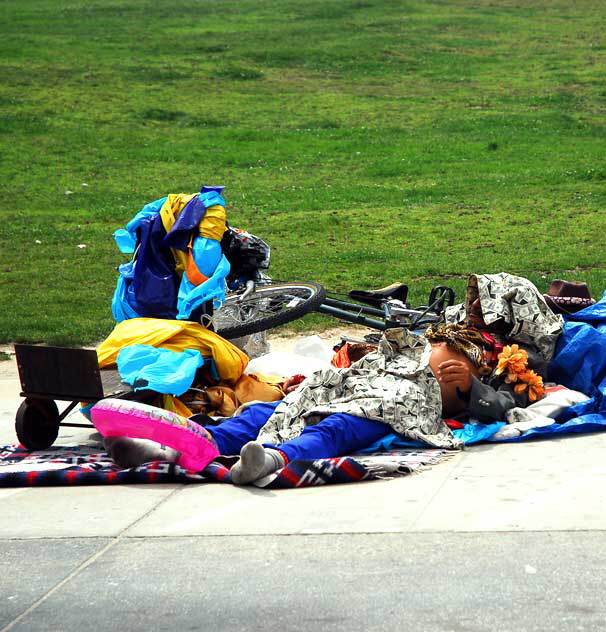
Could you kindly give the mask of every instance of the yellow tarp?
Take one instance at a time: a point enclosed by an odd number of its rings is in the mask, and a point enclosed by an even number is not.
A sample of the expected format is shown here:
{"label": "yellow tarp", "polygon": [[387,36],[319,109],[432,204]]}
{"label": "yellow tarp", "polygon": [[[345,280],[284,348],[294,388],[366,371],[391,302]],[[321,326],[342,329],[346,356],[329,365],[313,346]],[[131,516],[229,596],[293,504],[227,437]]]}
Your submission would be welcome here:
{"label": "yellow tarp", "polygon": [[116,364],[118,353],[122,348],[135,344],[144,344],[176,351],[190,349],[199,351],[203,357],[212,357],[214,361],[222,383],[233,384],[239,379],[248,363],[249,357],[233,344],[197,323],[189,321],[146,318],[134,318],[118,323],[105,341],[97,349],[100,368],[110,367]]}

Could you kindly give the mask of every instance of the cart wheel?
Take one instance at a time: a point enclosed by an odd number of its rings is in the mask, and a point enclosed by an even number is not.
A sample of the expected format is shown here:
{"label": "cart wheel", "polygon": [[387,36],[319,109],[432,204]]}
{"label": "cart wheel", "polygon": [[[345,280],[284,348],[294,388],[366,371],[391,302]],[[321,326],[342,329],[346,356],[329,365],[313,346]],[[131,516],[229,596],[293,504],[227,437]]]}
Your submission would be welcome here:
{"label": "cart wheel", "polygon": [[56,404],[53,400],[25,399],[21,404],[16,414],[15,428],[17,436],[21,444],[29,450],[42,450],[51,446],[58,436],[60,422],[58,409]]}

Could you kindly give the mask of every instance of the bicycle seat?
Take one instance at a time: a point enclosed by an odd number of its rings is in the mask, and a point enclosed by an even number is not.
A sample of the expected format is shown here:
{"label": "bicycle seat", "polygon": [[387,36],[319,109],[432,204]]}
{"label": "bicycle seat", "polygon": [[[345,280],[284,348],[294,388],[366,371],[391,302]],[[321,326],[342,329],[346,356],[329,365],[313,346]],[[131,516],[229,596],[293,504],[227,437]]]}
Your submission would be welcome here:
{"label": "bicycle seat", "polygon": [[405,303],[408,292],[408,285],[400,283],[395,283],[377,290],[353,290],[348,293],[348,296],[353,299],[367,304],[374,307],[380,307],[384,301],[391,299],[397,299]]}

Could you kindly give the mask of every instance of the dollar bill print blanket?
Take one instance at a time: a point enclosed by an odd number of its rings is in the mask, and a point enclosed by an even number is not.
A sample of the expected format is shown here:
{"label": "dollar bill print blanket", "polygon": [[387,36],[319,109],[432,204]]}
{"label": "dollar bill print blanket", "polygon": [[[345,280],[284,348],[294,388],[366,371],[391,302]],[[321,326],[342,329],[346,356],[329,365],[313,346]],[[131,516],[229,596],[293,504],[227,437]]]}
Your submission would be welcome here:
{"label": "dollar bill print blanket", "polygon": [[279,444],[299,436],[306,425],[312,425],[334,413],[344,413],[385,423],[397,434],[409,440],[419,441],[431,447],[451,449],[460,449],[464,444],[453,435],[441,416],[442,404],[439,385],[429,365],[431,346],[426,338],[402,328],[393,328],[384,332],[376,351],[368,354],[347,368],[329,368],[315,372],[304,381],[299,388],[286,396],[278,405],[259,433],[258,441],[262,443]]}

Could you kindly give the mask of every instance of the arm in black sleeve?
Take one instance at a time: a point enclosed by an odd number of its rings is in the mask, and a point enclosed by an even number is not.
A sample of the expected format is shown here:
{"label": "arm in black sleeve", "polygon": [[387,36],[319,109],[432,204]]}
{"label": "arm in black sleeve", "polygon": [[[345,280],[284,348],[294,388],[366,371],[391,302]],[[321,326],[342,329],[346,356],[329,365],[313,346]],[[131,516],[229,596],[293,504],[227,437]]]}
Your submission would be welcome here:
{"label": "arm in black sleeve", "polygon": [[504,384],[497,387],[481,382],[478,378],[473,377],[471,389],[469,395],[469,401],[468,408],[470,417],[485,423],[491,423],[495,421],[505,421],[505,413],[510,409],[514,407],[525,407],[528,403],[526,393],[517,394],[513,392],[512,385]]}
{"label": "arm in black sleeve", "polygon": [[524,347],[528,354],[528,368],[535,371],[539,375],[545,379],[547,375],[548,369],[549,364],[540,353],[532,348],[528,347]]}

